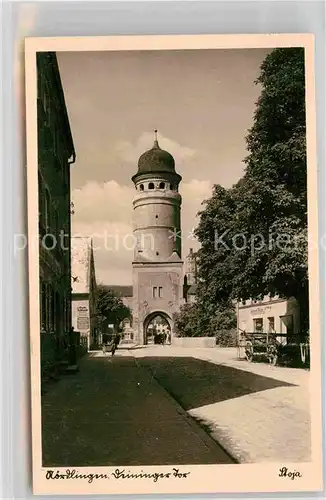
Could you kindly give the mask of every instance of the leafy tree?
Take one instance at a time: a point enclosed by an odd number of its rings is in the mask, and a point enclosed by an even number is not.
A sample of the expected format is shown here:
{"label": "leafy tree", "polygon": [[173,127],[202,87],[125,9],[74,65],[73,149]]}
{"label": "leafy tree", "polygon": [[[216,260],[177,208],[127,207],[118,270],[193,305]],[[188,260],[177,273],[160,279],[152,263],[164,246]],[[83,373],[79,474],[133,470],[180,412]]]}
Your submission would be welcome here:
{"label": "leafy tree", "polygon": [[98,299],[97,308],[100,316],[104,319],[110,322],[115,325],[115,329],[117,329],[120,323],[126,318],[131,318],[131,311],[129,307],[125,306],[121,298],[117,296],[115,292],[107,286],[100,284],[97,288],[97,301]]}
{"label": "leafy tree", "polygon": [[205,202],[196,234],[202,246],[198,253],[198,260],[200,284],[198,290],[199,300],[206,311],[206,322],[216,303],[234,298],[238,300],[278,295],[283,298],[295,297],[299,303],[301,315],[301,328],[306,330],[308,322],[307,216],[305,104],[304,53],[302,48],[274,49],[264,60],[257,83],[261,85],[261,94],[256,107],[253,125],[247,136],[248,155],[245,161],[246,166],[243,178],[229,190],[216,185],[211,198]]}
{"label": "leafy tree", "polygon": [[226,331],[236,327],[236,316],[234,307],[230,302],[218,303],[212,310],[206,303],[205,308],[199,298],[199,301],[191,304],[186,304],[182,306],[179,312],[174,315],[174,326],[177,335],[181,337],[215,336],[216,336],[219,331]]}
{"label": "leafy tree", "polygon": [[257,298],[267,294],[276,295],[286,298],[295,297],[299,303],[301,315],[301,328],[306,330],[308,322],[308,272],[307,231],[307,179],[306,156],[305,97],[304,50],[300,48],[276,49],[267,56],[261,67],[261,72],[257,82],[263,86],[254,117],[254,123],[247,137],[247,146],[249,153],[246,159],[246,169],[243,183],[235,189],[233,196],[237,200],[239,228],[246,232],[252,241],[253,235],[260,235],[256,238],[258,250],[253,251],[253,244],[244,251],[237,253],[235,261],[241,270],[234,282],[234,294],[239,298]]}
{"label": "leafy tree", "polygon": [[198,305],[195,303],[191,304],[187,303],[182,306],[181,307],[179,312],[174,314],[173,318],[174,320],[174,326],[175,332],[178,337],[187,337],[200,336],[198,325],[198,320],[199,316],[198,311]]}

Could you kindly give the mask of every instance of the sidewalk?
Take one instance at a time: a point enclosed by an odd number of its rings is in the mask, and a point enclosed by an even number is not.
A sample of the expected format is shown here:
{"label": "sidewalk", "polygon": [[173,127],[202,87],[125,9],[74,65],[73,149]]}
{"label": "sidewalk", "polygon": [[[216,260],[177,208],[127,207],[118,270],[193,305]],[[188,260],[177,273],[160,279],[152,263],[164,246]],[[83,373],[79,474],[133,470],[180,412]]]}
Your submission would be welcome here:
{"label": "sidewalk", "polygon": [[178,357],[191,357],[207,361],[211,363],[253,373],[259,377],[267,377],[284,382],[291,385],[277,387],[192,409],[188,413],[202,424],[215,439],[241,463],[268,462],[297,462],[310,461],[309,370],[272,366],[266,363],[250,363],[237,359],[237,350],[233,348],[206,348],[190,349],[171,346],[154,346],[130,351],[135,357],[159,356]]}

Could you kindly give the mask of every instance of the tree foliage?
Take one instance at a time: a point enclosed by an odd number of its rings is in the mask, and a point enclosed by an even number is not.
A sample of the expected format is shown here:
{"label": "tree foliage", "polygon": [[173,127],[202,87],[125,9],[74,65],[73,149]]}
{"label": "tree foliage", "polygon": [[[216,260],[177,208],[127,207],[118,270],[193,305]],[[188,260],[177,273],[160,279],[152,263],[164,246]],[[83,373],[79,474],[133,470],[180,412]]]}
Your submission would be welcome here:
{"label": "tree foliage", "polygon": [[122,300],[110,287],[100,284],[97,288],[97,301],[98,299],[97,307],[100,315],[107,320],[116,326],[117,326],[126,318],[131,318],[131,312],[130,308],[125,305]]}
{"label": "tree foliage", "polygon": [[187,303],[181,307],[179,312],[175,313],[173,317],[175,334],[179,337],[188,337],[199,336],[198,319],[199,318],[198,311],[198,305],[195,303],[191,304]]}
{"label": "tree foliage", "polygon": [[230,330],[236,326],[236,321],[235,308],[230,302],[226,303],[217,303],[213,309],[205,307],[198,296],[199,300],[197,302],[190,304],[188,303],[181,307],[179,312],[174,315],[174,325],[176,336],[187,337],[216,336],[219,331],[226,331]]}
{"label": "tree foliage", "polygon": [[302,48],[274,49],[264,60],[257,83],[261,86],[261,94],[256,106],[253,125],[246,138],[248,155],[245,159],[245,170],[243,178],[229,190],[215,185],[211,199],[205,201],[196,234],[201,244],[198,254],[199,280],[198,297],[208,315],[217,302],[224,303],[231,299],[261,298],[265,295],[278,296],[284,298],[295,297],[300,305],[302,329],[306,327],[308,319],[307,206],[305,104],[304,53]]}

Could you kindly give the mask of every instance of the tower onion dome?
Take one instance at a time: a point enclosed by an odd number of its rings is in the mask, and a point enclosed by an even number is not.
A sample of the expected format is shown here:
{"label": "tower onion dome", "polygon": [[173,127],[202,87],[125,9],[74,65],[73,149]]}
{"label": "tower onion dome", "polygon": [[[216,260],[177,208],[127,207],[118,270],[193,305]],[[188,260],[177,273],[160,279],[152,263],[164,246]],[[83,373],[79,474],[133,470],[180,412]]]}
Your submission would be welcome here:
{"label": "tower onion dome", "polygon": [[140,157],[138,161],[138,170],[136,174],[132,177],[133,182],[139,177],[143,175],[146,176],[146,174],[171,174],[175,177],[176,176],[181,179],[181,177],[175,171],[175,161],[172,155],[168,152],[160,148],[157,138],[157,130],[155,130],[155,138],[154,143],[152,148],[143,153]]}

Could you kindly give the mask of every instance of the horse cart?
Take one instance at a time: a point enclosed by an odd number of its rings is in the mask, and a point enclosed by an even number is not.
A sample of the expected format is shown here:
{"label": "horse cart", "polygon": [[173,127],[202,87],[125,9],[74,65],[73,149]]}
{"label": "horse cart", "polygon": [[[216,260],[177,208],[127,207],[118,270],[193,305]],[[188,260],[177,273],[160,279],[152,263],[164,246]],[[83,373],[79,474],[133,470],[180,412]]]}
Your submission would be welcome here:
{"label": "horse cart", "polygon": [[290,336],[287,334],[277,333],[249,332],[242,332],[242,345],[244,349],[245,357],[248,362],[259,361],[268,361],[271,365],[282,364],[300,366],[309,366],[309,344],[307,336],[295,335]]}

